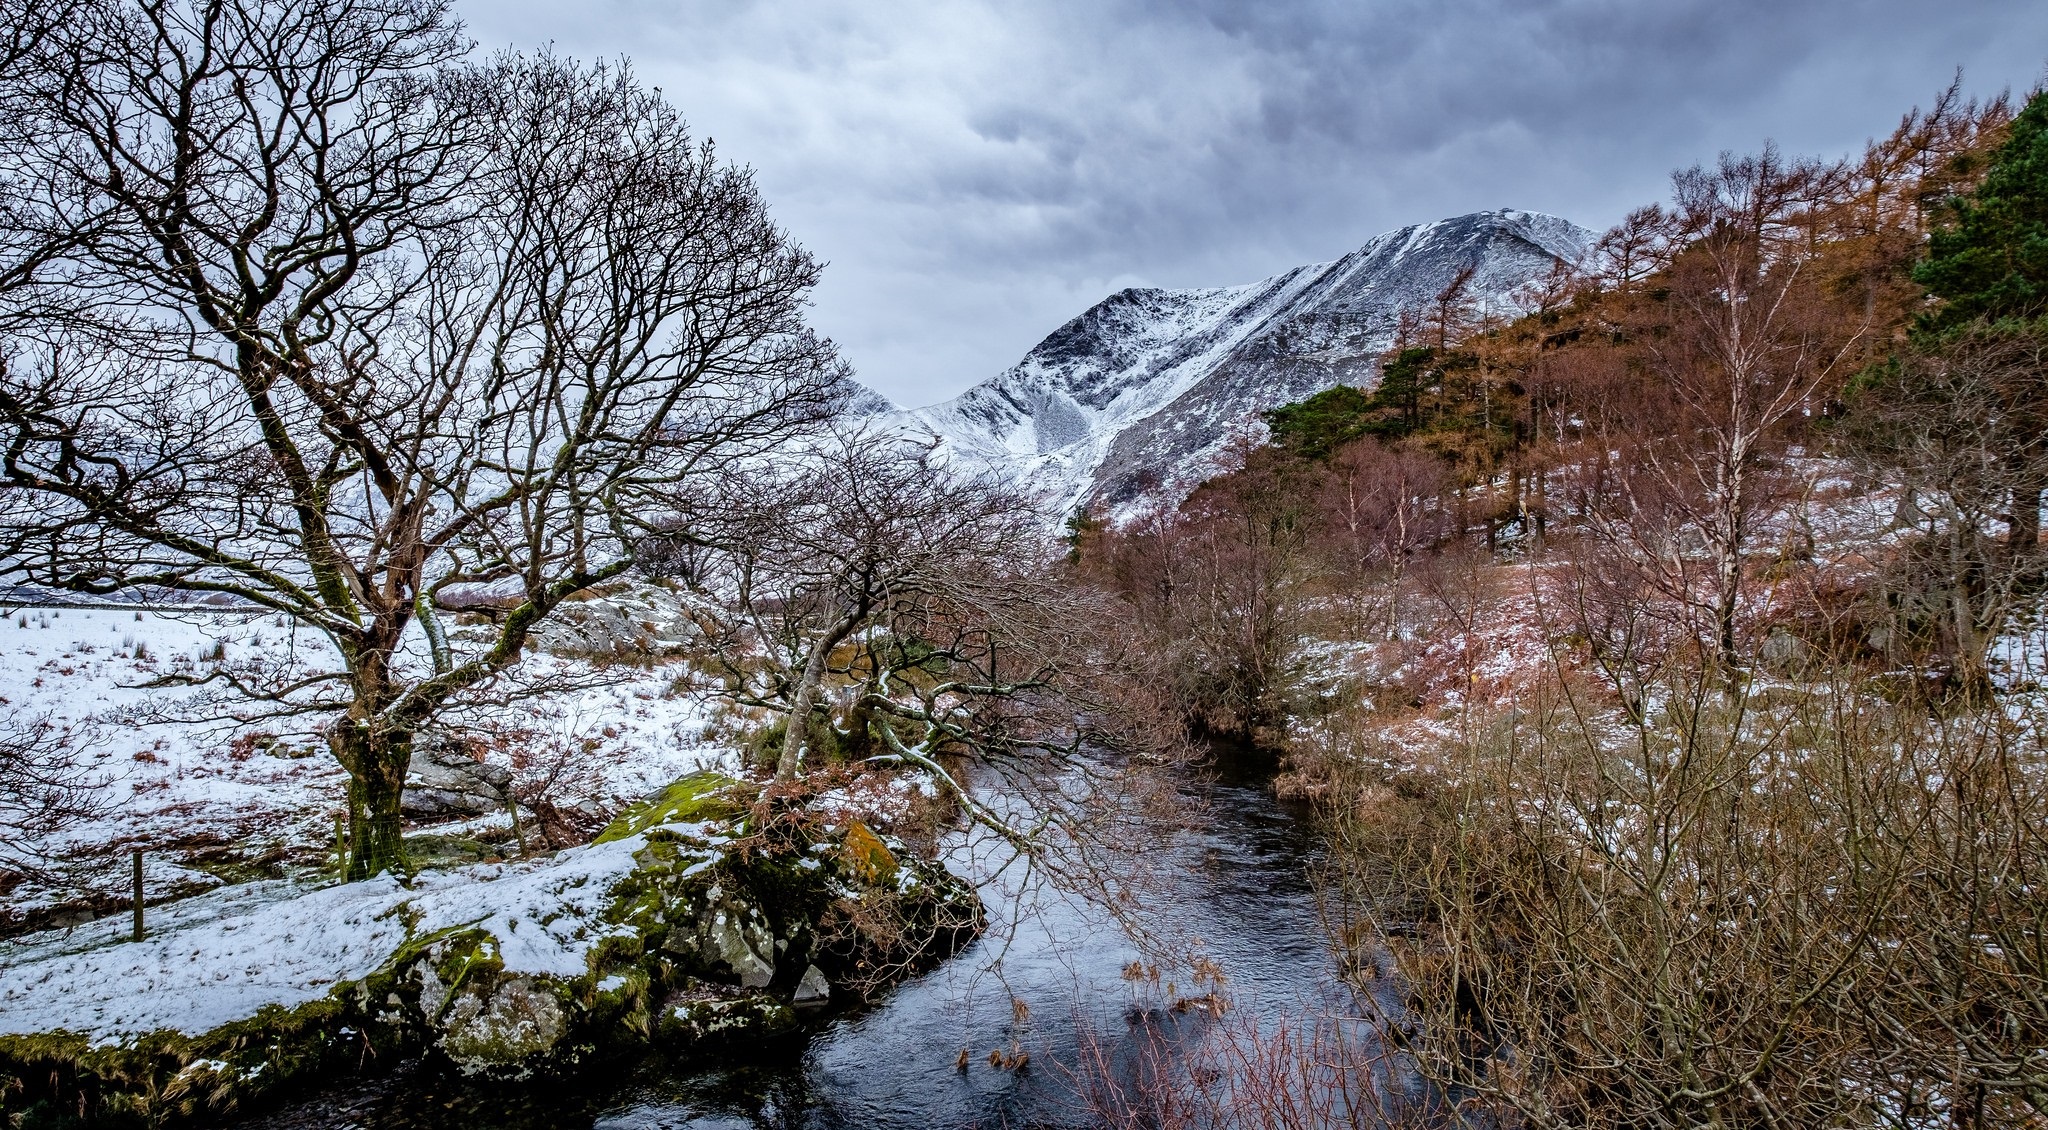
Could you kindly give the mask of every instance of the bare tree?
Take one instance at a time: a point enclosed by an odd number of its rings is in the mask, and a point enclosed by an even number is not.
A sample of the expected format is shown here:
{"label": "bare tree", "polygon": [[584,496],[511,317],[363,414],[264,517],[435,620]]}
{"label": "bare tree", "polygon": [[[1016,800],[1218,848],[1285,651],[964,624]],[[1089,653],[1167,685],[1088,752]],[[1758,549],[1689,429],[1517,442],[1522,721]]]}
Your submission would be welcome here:
{"label": "bare tree", "polygon": [[[413,736],[451,701],[485,686],[518,661],[535,626],[569,597],[632,569],[638,538],[679,483],[757,456],[830,410],[844,381],[832,347],[803,328],[800,313],[818,266],[771,223],[751,178],[693,141],[676,112],[622,69],[514,56],[474,65],[445,5],[434,0],[293,0],[285,3],[107,0],[85,5],[7,74],[6,104],[32,116],[0,158],[30,204],[20,222],[49,239],[71,238],[6,305],[19,313],[34,295],[90,295],[100,316],[86,329],[9,317],[0,392],[0,554],[15,575],[72,592],[108,593],[145,587],[228,595],[287,615],[331,640],[336,660],[257,681],[218,671],[209,680],[258,710],[316,717],[350,778],[351,878],[403,863],[398,810]],[[436,602],[487,587],[507,610],[488,640],[459,653],[439,627]]]}
{"label": "bare tree", "polygon": [[1381,634],[1392,640],[1400,627],[1402,587],[1413,558],[1450,535],[1449,512],[1437,502],[1445,491],[1447,476],[1443,461],[1404,446],[1387,445],[1373,438],[1346,445],[1333,456],[1320,490],[1321,551],[1333,558],[1336,572],[1358,584],[1370,576],[1384,577],[1385,605]]}
{"label": "bare tree", "polygon": [[[837,434],[811,454],[729,479],[690,508],[717,515],[714,543],[672,561],[705,597],[703,616],[735,699],[781,712],[787,720],[777,759],[777,784],[795,783],[822,740],[845,762],[900,766],[927,777],[974,821],[1036,857],[1079,828],[1089,801],[1067,804],[1062,784],[1098,786],[1117,774],[1093,775],[1118,753],[1158,744],[1114,695],[1114,656],[1094,634],[1103,616],[1094,597],[1061,575],[1059,547],[1037,506],[993,479],[952,474],[929,447],[896,436],[854,432]],[[1002,779],[996,802],[959,775],[962,766]]]}
{"label": "bare tree", "polygon": [[55,860],[46,848],[52,838],[103,813],[105,805],[99,788],[106,783],[85,763],[91,738],[44,716],[11,718],[0,734],[0,870],[28,873],[45,872]]}
{"label": "bare tree", "polygon": [[1945,1107],[1951,1127],[2035,1126],[2048,1116],[2048,1058],[2040,1051],[2048,1023],[2047,906],[2039,893],[2048,877],[2048,798],[2040,776],[2042,723],[2035,703],[2016,697],[1994,708],[1921,719],[1898,736],[1908,803],[1885,815],[1902,843],[1904,888],[1869,956],[1884,974],[1858,1003],[1875,1043],[1898,1068],[1908,1104],[1926,1111]]}
{"label": "bare tree", "polygon": [[1122,617],[1132,621],[1157,682],[1175,697],[1183,722],[1196,731],[1238,742],[1262,741],[1282,715],[1300,657],[1298,648],[1308,612],[1306,592],[1319,567],[1308,547],[1319,518],[1312,493],[1315,483],[1292,458],[1240,437],[1215,475],[1178,507],[1142,515],[1103,538],[1091,571],[1127,602]]}
{"label": "bare tree", "polygon": [[[1811,260],[1815,209],[1834,192],[1837,169],[1785,160],[1769,148],[1754,158],[1726,156],[1712,169],[1689,169],[1676,176],[1676,211],[1666,218],[1636,217],[1610,241],[1632,249],[1610,254],[1670,260],[1654,282],[1618,296],[1619,321],[1629,340],[1625,360],[1643,379],[1624,407],[1595,421],[1612,426],[1600,452],[1623,451],[1618,469],[1596,457],[1606,499],[1588,513],[1599,533],[1634,556],[1670,600],[1699,614],[1702,633],[1727,670],[1741,665],[1737,620],[1745,595],[1745,563],[1760,519],[1774,507],[1770,462],[1791,427],[1816,406],[1819,395],[1869,327],[1828,308]],[[1657,238],[1671,241],[1663,251],[1651,246]]]}
{"label": "bare tree", "polygon": [[813,452],[718,483],[713,494],[690,508],[715,517],[718,548],[695,561],[691,578],[725,614],[713,626],[725,663],[754,705],[777,705],[790,719],[775,766],[778,781],[790,781],[800,773],[810,731],[827,704],[820,698],[828,674],[850,672],[843,658],[834,672],[833,653],[852,637],[886,624],[903,603],[929,600],[978,587],[977,573],[996,573],[1015,580],[1046,564],[1032,547],[1047,540],[1031,504],[986,477],[960,478],[945,471],[932,447],[896,436],[854,430],[837,433]]}
{"label": "bare tree", "polygon": [[2048,341],[2038,332],[2014,327],[1980,328],[1910,355],[1857,392],[1845,431],[1848,452],[1879,480],[1896,481],[1902,490],[1894,522],[1906,536],[1884,569],[1882,596],[1899,644],[1932,644],[1946,659],[1948,682],[1961,694],[1979,697],[1989,689],[1988,651],[2041,567],[2038,521],[2039,482],[2048,481]]}

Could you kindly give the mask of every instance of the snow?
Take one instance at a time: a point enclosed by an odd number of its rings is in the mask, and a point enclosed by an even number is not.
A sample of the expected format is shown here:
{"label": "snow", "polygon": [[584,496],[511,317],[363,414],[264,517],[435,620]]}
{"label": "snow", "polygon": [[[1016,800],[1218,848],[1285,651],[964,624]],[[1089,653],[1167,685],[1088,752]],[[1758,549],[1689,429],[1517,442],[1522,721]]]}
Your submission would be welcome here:
{"label": "snow", "polygon": [[[343,772],[326,756],[296,758],[262,755],[232,744],[239,728],[227,722],[198,720],[152,723],[153,716],[175,716],[194,692],[145,686],[164,675],[197,672],[224,647],[226,663],[323,651],[325,644],[261,615],[64,609],[17,609],[0,622],[0,705],[16,723],[45,719],[71,734],[108,814],[40,847],[60,852],[96,848],[112,853],[167,837],[254,846],[292,841],[325,842],[343,787]],[[153,857],[148,878],[152,889],[211,885],[218,881],[201,871],[173,867]],[[19,909],[54,893],[17,889],[1,905]],[[124,890],[126,870],[99,877]]]}
{"label": "snow", "polygon": [[[41,720],[69,733],[105,813],[31,849],[81,859],[62,885],[28,879],[0,889],[0,925],[71,904],[82,895],[123,906],[128,899],[131,848],[144,848],[147,897],[153,902],[218,886],[223,862],[270,857],[285,871],[332,868],[335,819],[343,812],[346,778],[311,727],[318,718],[241,723],[220,718],[218,707],[201,708],[194,689],[146,685],[169,674],[202,675],[221,665],[289,662],[325,666],[334,658],[324,638],[267,613],[65,608],[12,608],[0,622],[0,706],[14,726]],[[531,655],[494,689],[510,699],[449,717],[457,727],[479,726],[494,739],[485,757],[515,769],[515,784],[552,777],[554,803],[607,813],[700,768],[733,771],[739,760],[725,710],[689,685],[684,661],[599,667],[568,648]],[[494,816],[433,830],[469,834],[507,822]],[[654,616],[629,594],[618,606],[628,616]],[[511,697],[523,685],[536,693]]]}
{"label": "snow", "polygon": [[882,417],[907,431],[937,437],[962,464],[1012,475],[1061,516],[1100,491],[1112,492],[1116,519],[1145,501],[1170,501],[1210,472],[1233,431],[1259,422],[1261,411],[1343,382],[1371,383],[1379,354],[1391,345],[1401,312],[1421,308],[1468,262],[1479,268],[1467,293],[1478,305],[1499,312],[1512,308],[1517,290],[1550,269],[1552,262],[1581,255],[1591,234],[1555,217],[1509,210],[1465,216],[1386,233],[1347,255],[1242,286],[1186,290],[1132,289],[1114,294],[1051,334],[1015,366],[949,402]]}
{"label": "snow", "polygon": [[123,941],[126,918],[106,919],[75,930],[47,932],[0,944],[0,1035],[68,1029],[104,1043],[162,1028],[198,1035],[272,1005],[292,1007],[320,999],[336,982],[357,980],[376,970],[408,939],[451,927],[479,925],[499,940],[499,956],[508,971],[572,978],[587,972],[589,954],[601,939],[620,929],[600,922],[614,886],[630,872],[644,836],[562,851],[552,859],[421,874],[410,890],[388,874],[367,881],[310,890],[285,882],[240,885],[186,900],[142,942]]}
{"label": "snow", "polygon": [[[374,970],[406,939],[406,925],[392,912],[406,892],[389,876],[315,892],[265,907],[245,908],[251,892],[240,887],[196,898],[184,910],[198,920],[163,930],[145,940],[38,959],[10,959],[0,974],[0,1035],[68,1029],[100,1042],[163,1028],[198,1034],[251,1015],[268,1003],[292,1007],[322,998],[337,980],[359,978]],[[96,936],[120,930],[126,920],[106,918],[89,931]],[[33,954],[44,939],[32,936],[6,948]],[[224,904],[219,917],[206,918],[210,900]]]}

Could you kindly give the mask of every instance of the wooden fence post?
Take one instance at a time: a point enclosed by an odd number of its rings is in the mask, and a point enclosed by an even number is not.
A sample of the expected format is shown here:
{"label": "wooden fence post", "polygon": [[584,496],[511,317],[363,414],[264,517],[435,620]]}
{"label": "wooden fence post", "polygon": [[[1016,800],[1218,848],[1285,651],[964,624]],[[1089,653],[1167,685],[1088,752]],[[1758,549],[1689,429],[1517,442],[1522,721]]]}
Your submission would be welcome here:
{"label": "wooden fence post", "polygon": [[145,939],[143,851],[140,847],[133,849],[133,940],[138,943]]}

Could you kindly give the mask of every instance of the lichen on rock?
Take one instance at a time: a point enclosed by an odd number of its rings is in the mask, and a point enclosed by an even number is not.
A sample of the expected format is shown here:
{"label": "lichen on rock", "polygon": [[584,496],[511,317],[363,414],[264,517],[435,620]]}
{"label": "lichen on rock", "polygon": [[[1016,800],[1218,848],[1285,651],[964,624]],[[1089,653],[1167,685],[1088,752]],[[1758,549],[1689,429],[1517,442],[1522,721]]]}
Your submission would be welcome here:
{"label": "lichen on rock", "polygon": [[560,998],[561,988],[532,977],[517,976],[499,980],[487,990],[458,993],[436,1024],[435,1048],[458,1068],[466,1072],[495,1071],[522,1077],[556,1050],[570,1028],[570,1007]]}

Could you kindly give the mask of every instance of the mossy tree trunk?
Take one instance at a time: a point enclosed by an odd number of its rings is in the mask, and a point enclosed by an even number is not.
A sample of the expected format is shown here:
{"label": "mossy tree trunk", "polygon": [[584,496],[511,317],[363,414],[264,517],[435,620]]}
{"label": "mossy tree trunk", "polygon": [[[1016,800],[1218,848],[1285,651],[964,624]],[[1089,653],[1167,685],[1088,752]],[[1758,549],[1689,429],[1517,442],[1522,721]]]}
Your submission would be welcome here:
{"label": "mossy tree trunk", "polygon": [[[388,870],[403,873],[408,870],[402,838],[402,798],[412,750],[413,733],[392,728],[365,709],[337,721],[329,732],[329,742],[336,759],[348,773],[348,855],[346,879],[352,883]],[[360,699],[359,708],[374,704]]]}
{"label": "mossy tree trunk", "polygon": [[848,609],[823,633],[813,643],[792,695],[787,727],[775,775],[777,783],[794,780],[801,766],[810,716],[815,707],[831,652],[864,620],[870,610],[870,602],[863,600]]}
{"label": "mossy tree trunk", "polygon": [[408,871],[401,832],[401,807],[405,778],[409,769],[410,741],[401,742],[384,741],[381,748],[369,744],[358,756],[349,780],[349,851],[346,877],[351,883],[387,871]]}

